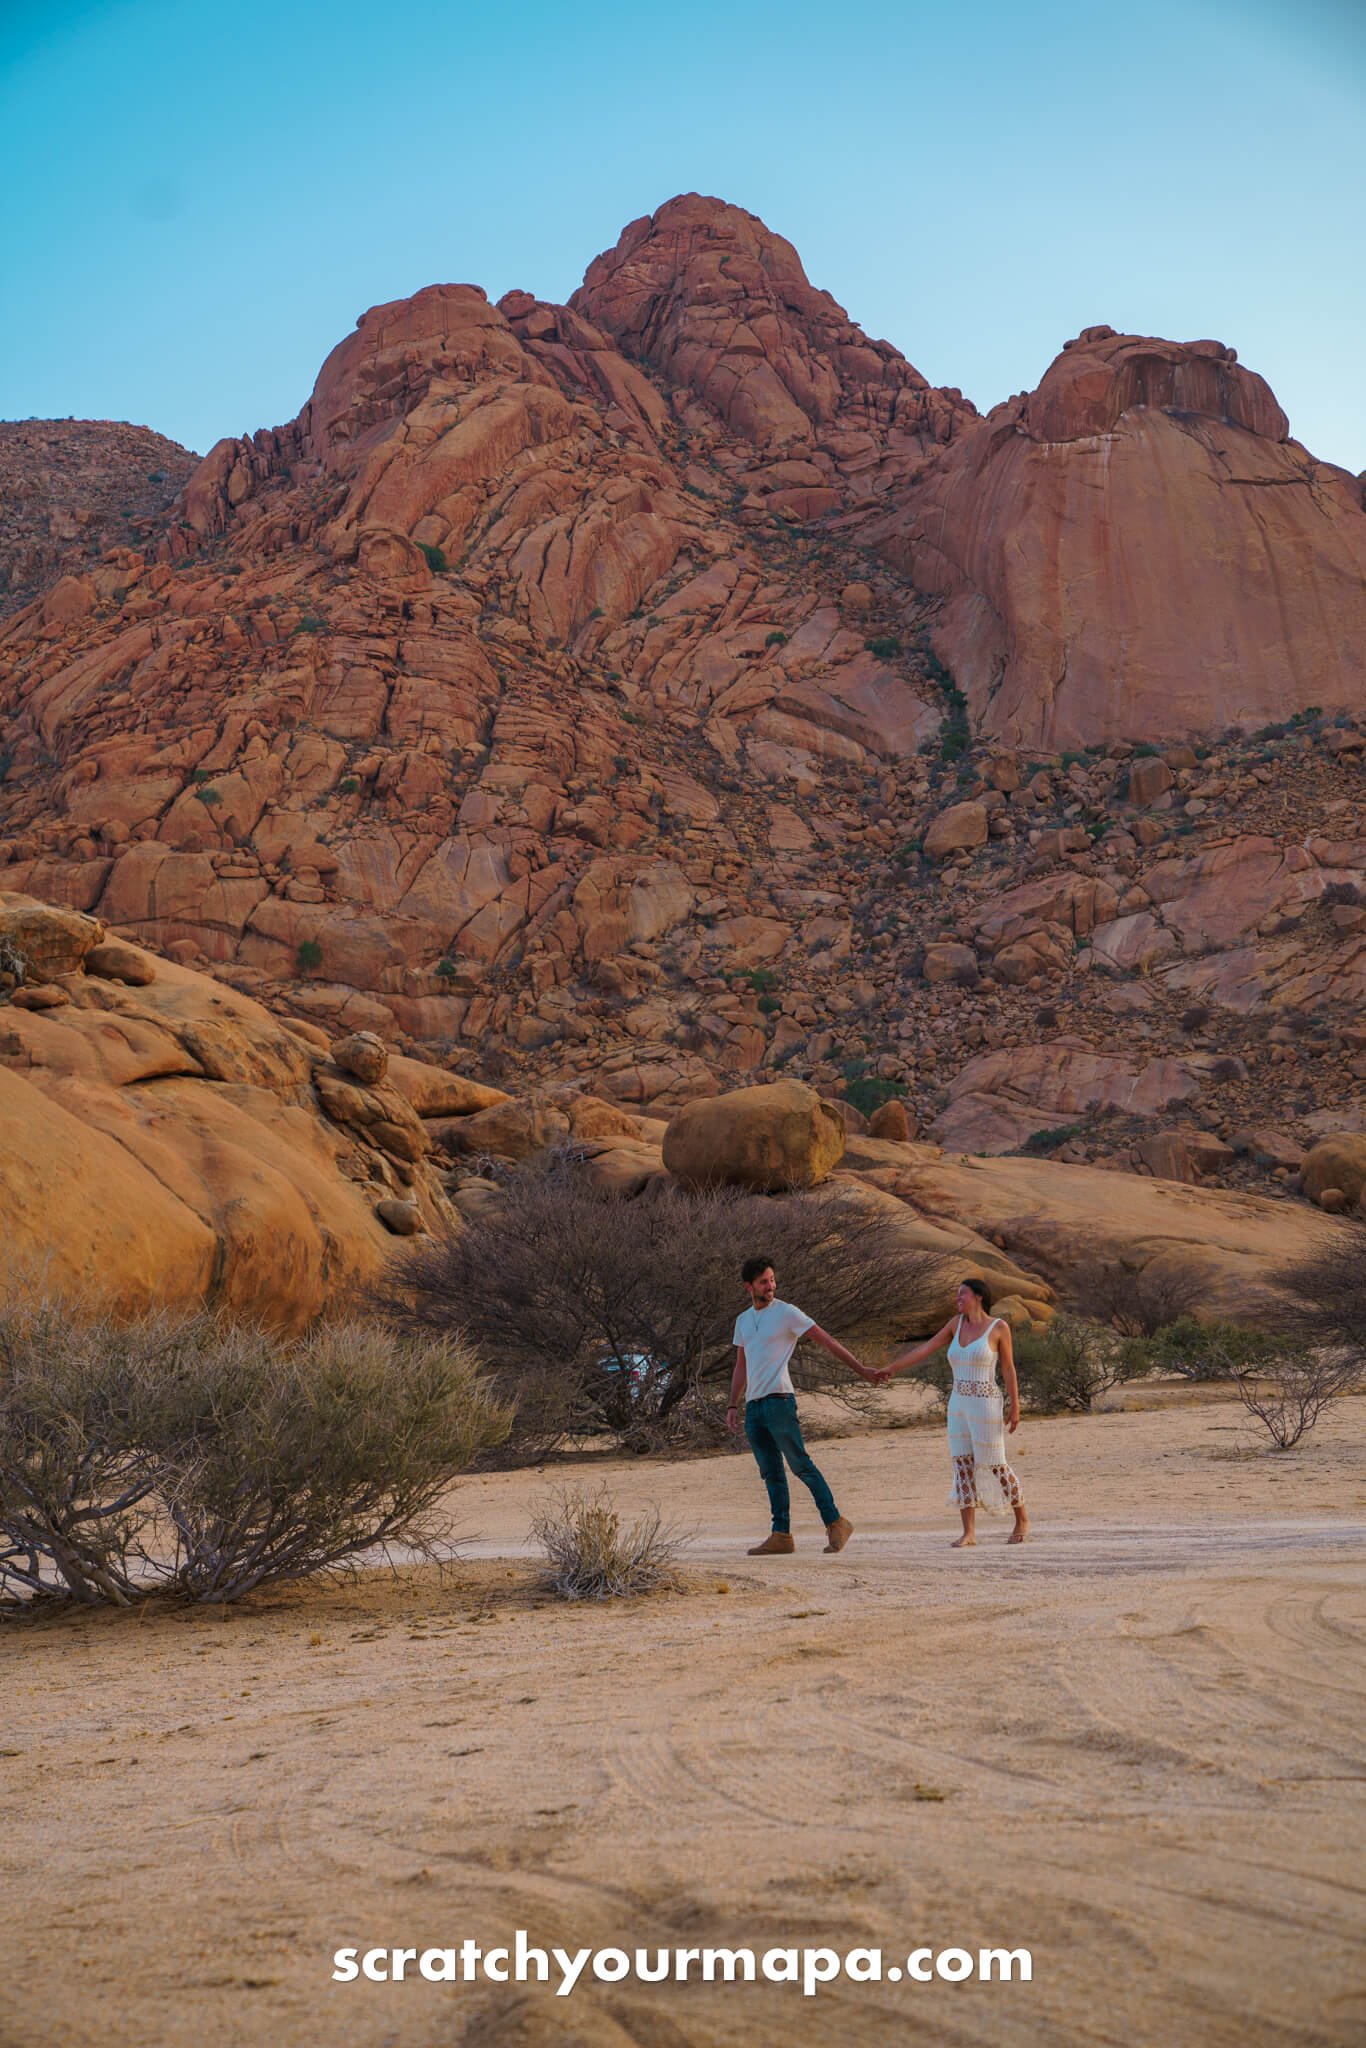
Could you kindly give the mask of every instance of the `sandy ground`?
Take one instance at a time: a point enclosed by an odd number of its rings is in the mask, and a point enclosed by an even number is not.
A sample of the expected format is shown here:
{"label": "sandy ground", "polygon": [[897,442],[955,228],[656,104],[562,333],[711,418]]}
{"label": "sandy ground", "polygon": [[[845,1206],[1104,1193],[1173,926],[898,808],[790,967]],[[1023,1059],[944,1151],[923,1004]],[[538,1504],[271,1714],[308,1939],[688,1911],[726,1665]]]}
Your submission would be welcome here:
{"label": "sandy ground", "polygon": [[[627,1509],[654,1499],[691,1528],[686,1593],[609,1607],[567,1607],[536,1592],[526,1549],[527,1511],[548,1477],[494,1474],[460,1489],[467,1562],[258,1598],[225,1615],[185,1609],[29,1619],[0,1626],[0,1887],[5,1897],[0,2036],[5,2048],[317,2048],[550,2048],[722,2048],[722,2044],[904,2044],[1245,2048],[1364,2040],[1362,1666],[1366,1399],[1343,1404],[1295,1454],[1250,1456],[1239,1410],[1220,1401],[1025,1425],[1015,1443],[1039,1533],[1020,1551],[990,1522],[976,1552],[952,1554],[941,1434],[912,1427],[826,1439],[816,1451],[858,1535],[833,1559],[802,1495],[795,1558],[750,1561],[743,1550],[766,1526],[757,1474],[744,1455],[666,1464],[593,1461]],[[809,2000],[793,1985],[583,1985],[565,2000],[535,1988],[331,1983],[331,1952],[344,1944],[434,1946],[507,1941],[520,1926],[540,1945],[1011,1946],[1033,1951],[1031,1984],[833,1984]]]}

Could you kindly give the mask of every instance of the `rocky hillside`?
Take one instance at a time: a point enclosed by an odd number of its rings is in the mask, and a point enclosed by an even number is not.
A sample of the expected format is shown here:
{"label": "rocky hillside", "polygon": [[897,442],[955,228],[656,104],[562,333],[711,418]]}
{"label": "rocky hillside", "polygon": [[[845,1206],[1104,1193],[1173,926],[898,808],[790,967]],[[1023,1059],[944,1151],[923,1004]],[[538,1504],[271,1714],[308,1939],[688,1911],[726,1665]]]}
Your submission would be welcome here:
{"label": "rocky hillside", "polygon": [[[372,1032],[331,1040],[312,1023],[282,1021],[232,988],[109,936],[98,919],[0,894],[0,1218],[10,1279],[30,1275],[116,1309],[209,1302],[296,1326],[374,1279],[398,1240],[445,1227],[497,1200],[504,1177],[555,1148],[566,1168],[603,1193],[631,1201],[670,1176],[684,1186],[728,1182],[796,1199],[823,1199],[894,1223],[907,1245],[937,1258],[940,1294],[929,1315],[947,1314],[963,1269],[984,1273],[1013,1321],[1045,1321],[1059,1292],[1076,1298],[1107,1272],[1173,1297],[1193,1287],[1204,1312],[1246,1312],[1287,1261],[1313,1255],[1333,1227],[1311,1208],[1152,1180],[1139,1188],[1089,1167],[1014,1159],[961,1159],[932,1144],[846,1133],[842,1119],[803,1084],[787,1080],[688,1104],[667,1124],[563,1084],[515,1097],[439,1065],[403,1057]],[[1311,1154],[1305,1180],[1321,1189],[1329,1178],[1358,1197],[1366,1170],[1366,1138]]]}
{"label": "rocky hillside", "polygon": [[80,575],[114,546],[140,546],[164,525],[166,515],[201,458],[149,429],[116,422],[74,420],[0,421],[0,617],[23,606],[64,574]]}
{"label": "rocky hillside", "polygon": [[1366,1126],[1365,516],[1359,482],[1297,447],[1268,388],[1218,343],[1164,343],[1089,329],[1031,393],[981,419],[808,284],[794,250],[741,209],[690,196],[629,227],[566,307],[449,284],[368,313],[328,359],[298,420],[213,449],[157,534],[51,586],[0,632],[0,882],[70,908],[332,1035],[364,1027],[521,1088],[554,1080],[651,1115],[778,1071],[865,1109],[895,1094],[923,1133],[968,1151],[1054,1150],[1066,1161],[1285,1189],[1323,1124]]}

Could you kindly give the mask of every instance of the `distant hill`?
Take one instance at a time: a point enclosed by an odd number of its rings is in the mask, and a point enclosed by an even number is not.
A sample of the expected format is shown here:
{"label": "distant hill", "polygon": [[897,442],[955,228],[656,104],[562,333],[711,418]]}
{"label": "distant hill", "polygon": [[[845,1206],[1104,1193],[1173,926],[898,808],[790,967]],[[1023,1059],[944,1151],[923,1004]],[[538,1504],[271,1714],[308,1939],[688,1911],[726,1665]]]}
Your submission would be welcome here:
{"label": "distant hill", "polygon": [[200,459],[194,453],[147,428],[117,421],[36,420],[0,421],[0,616],[22,606],[60,575],[86,568],[113,545],[143,546],[160,523]]}

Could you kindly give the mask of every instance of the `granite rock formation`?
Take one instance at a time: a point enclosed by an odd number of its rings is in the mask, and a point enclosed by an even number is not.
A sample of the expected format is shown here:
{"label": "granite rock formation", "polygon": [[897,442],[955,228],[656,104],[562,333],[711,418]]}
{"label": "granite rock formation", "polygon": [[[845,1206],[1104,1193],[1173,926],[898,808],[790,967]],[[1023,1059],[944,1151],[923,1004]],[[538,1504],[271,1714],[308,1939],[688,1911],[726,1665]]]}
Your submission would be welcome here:
{"label": "granite rock formation", "polygon": [[[629,228],[566,306],[446,284],[368,313],[330,355],[298,420],[216,446],[148,530],[67,568],[0,628],[0,885],[100,919],[107,939],[201,972],[323,1040],[377,1032],[396,1060],[420,1051],[510,1086],[519,1105],[479,1104],[490,1133],[570,1130],[558,1087],[652,1120],[734,1087],[795,1078],[853,1111],[902,1098],[915,1128],[969,1151],[1051,1150],[1059,1159],[1293,1193],[1295,1152],[1366,1123],[1365,519],[1359,483],[1297,448],[1267,387],[1214,342],[1180,346],[1088,330],[1030,394],[980,419],[808,284],[793,249],[743,210],[690,195]],[[604,1176],[649,1177],[629,1141]],[[366,1126],[406,1124],[371,1102]],[[1178,1118],[1180,1146],[1150,1144]]]}

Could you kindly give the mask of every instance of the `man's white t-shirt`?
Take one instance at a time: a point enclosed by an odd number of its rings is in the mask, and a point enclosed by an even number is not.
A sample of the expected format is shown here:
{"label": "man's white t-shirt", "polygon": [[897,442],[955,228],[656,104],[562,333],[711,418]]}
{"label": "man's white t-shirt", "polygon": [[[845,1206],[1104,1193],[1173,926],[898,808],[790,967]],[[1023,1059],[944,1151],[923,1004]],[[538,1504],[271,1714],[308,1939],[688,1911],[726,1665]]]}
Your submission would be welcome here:
{"label": "man's white t-shirt", "polygon": [[776,1298],[762,1311],[752,1306],[738,1316],[734,1331],[734,1343],[746,1352],[746,1399],[752,1401],[776,1394],[795,1394],[788,1363],[800,1337],[813,1326],[813,1319],[791,1304]]}

